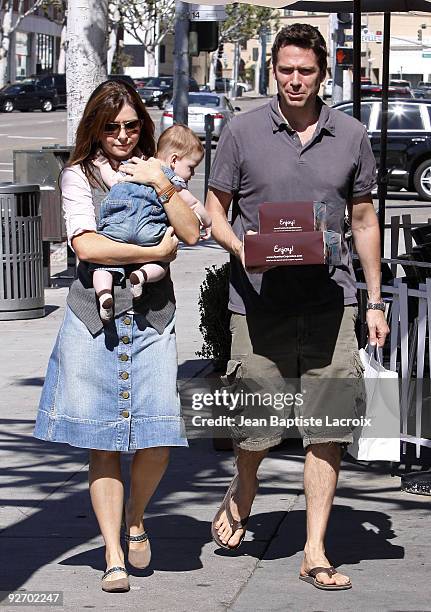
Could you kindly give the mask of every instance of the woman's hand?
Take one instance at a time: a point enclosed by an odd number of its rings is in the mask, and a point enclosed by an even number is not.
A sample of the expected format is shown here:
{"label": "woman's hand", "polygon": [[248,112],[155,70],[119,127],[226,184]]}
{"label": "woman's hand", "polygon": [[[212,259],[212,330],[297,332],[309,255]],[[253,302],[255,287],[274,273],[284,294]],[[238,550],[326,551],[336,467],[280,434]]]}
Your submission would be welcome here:
{"label": "woman's hand", "polygon": [[176,259],[177,253],[178,243],[178,239],[174,233],[174,229],[172,227],[168,227],[164,236],[158,246],[160,250],[160,255],[158,256],[158,260],[168,263]]}
{"label": "woman's hand", "polygon": [[161,163],[158,159],[151,157],[146,160],[136,157],[132,157],[127,164],[122,164],[120,168],[122,172],[124,172],[129,176],[123,178],[122,181],[129,181],[141,184],[147,184],[152,186],[157,189],[163,189],[168,181],[167,176],[163,173]]}

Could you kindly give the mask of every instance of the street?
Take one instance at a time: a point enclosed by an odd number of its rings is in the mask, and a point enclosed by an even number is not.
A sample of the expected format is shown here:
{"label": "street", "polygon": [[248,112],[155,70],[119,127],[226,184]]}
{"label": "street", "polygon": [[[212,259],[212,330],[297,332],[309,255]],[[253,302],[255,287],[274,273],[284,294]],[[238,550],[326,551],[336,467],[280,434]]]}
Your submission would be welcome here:
{"label": "street", "polygon": [[[9,113],[0,113],[0,181],[13,181],[13,149],[35,149],[43,146],[66,143],[66,110],[58,110],[51,113],[43,113],[39,111],[28,113],[15,112]],[[386,223],[390,223],[390,218],[395,215],[411,214],[413,223],[424,223],[431,217],[431,205],[417,199],[417,194],[403,191],[399,193],[390,193],[386,205]],[[204,161],[196,169],[195,177],[191,182],[191,188],[198,197],[203,198],[204,180]],[[266,99],[243,96],[236,99],[235,104],[245,112],[266,103]],[[160,119],[163,112],[157,108],[149,108],[149,113],[156,126],[156,138],[159,134]],[[385,251],[386,256],[390,256],[387,243]],[[215,151],[215,145],[213,145],[213,156]]]}

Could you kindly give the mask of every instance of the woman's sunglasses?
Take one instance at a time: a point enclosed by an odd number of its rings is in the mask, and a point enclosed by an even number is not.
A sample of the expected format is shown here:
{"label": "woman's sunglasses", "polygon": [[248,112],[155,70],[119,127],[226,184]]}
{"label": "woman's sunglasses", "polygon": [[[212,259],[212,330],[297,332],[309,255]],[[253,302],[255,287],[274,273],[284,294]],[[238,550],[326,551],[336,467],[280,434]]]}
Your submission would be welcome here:
{"label": "woman's sunglasses", "polygon": [[120,132],[123,127],[127,135],[135,134],[140,131],[143,122],[139,119],[119,123],[115,122],[110,122],[105,124],[104,129],[104,133],[109,135],[118,136]]}

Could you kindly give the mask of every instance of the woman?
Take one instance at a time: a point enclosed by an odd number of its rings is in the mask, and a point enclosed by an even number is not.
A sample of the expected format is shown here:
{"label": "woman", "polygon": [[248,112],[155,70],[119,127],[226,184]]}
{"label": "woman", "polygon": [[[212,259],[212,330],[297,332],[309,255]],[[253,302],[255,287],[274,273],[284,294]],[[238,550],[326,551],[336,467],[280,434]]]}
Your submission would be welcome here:
{"label": "woman", "polygon": [[[126,83],[107,81],[99,86],[90,97],[78,128],[75,149],[61,179],[63,201],[69,242],[79,259],[78,275],[69,292],[64,320],[49,362],[34,433],[38,438],[90,449],[89,481],[91,501],[105,542],[107,570],[102,579],[102,589],[109,592],[130,590],[120,539],[124,495],[120,464],[120,451],[135,451],[132,462],[130,493],[124,515],[129,564],[139,568],[145,568],[150,562],[150,546],[143,522],[144,511],[166,468],[170,446],[187,446],[176,387],[177,362],[175,338],[175,303],[172,284],[169,274],[159,282],[147,286],[141,298],[132,301],[130,290],[123,284],[114,288],[115,319],[105,327],[100,320],[88,262],[134,268],[151,261],[171,262],[175,257],[179,238],[189,245],[196,243],[199,237],[198,220],[186,203],[174,192],[158,161],[151,157],[155,152],[154,126],[137,92]],[[144,247],[116,242],[96,233],[100,204],[108,191],[102,180],[99,165],[107,160],[115,170],[125,159],[131,162],[122,166],[133,182],[150,184],[155,188],[163,204],[170,226],[158,246]]]}

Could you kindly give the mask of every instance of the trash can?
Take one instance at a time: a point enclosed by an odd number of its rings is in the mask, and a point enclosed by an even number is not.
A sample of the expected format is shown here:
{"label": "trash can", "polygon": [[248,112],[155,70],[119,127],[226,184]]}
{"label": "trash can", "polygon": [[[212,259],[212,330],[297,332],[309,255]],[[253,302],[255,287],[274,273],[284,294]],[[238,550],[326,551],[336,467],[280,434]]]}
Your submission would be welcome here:
{"label": "trash can", "polygon": [[[41,191],[40,197],[41,203],[43,251],[44,259],[44,287],[50,287],[50,242],[63,242],[66,238],[66,228],[61,203],[61,196],[59,184],[59,174],[68,161],[73,147],[61,145],[51,145],[32,150],[13,150],[14,179],[15,183],[30,183],[39,184]],[[74,263],[70,266],[75,268]]]}
{"label": "trash can", "polygon": [[0,215],[1,223],[0,246],[0,320],[8,320],[29,319],[43,317],[45,313],[44,298],[42,256],[42,243],[40,197],[39,185],[29,184],[0,183]]}

